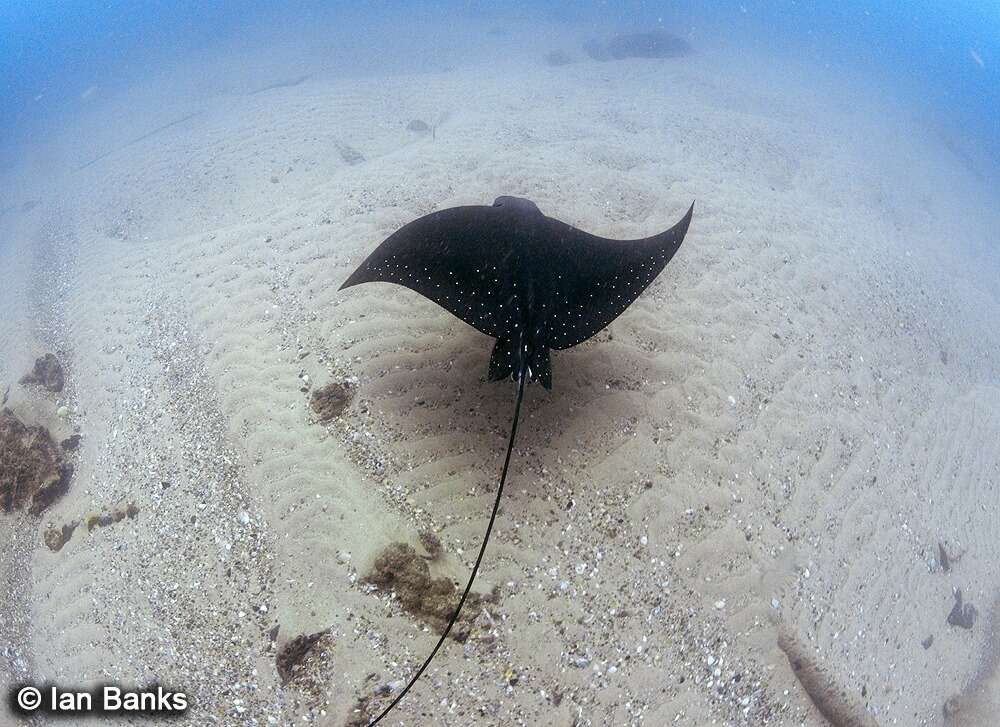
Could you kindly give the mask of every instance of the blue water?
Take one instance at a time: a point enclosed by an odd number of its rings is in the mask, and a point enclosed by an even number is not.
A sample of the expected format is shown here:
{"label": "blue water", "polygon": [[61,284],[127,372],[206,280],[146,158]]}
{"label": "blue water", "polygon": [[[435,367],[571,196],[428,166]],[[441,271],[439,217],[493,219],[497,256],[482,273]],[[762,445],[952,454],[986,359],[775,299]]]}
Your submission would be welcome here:
{"label": "blue water", "polygon": [[441,37],[424,39],[431,45],[446,43],[451,20],[457,17],[500,23],[515,17],[583,25],[597,32],[621,29],[663,27],[683,34],[693,29],[727,39],[730,45],[745,43],[786,53],[795,49],[803,59],[848,75],[857,74],[874,80],[889,93],[902,96],[946,122],[979,173],[994,177],[1000,164],[1000,3],[985,0],[829,3],[782,1],[687,2],[515,3],[473,2],[400,3],[282,3],[279,10],[264,2],[212,3],[190,1],[119,2],[15,0],[0,7],[0,138],[4,139],[0,160],[9,159],[15,146],[73,107],[82,91],[100,79],[103,85],[133,82],[170,58],[274,28],[301,27],[319,35],[328,31],[330,47],[350,44],[356,72],[363,73],[391,59],[395,49],[381,28],[405,28],[410,21],[440,22]]}

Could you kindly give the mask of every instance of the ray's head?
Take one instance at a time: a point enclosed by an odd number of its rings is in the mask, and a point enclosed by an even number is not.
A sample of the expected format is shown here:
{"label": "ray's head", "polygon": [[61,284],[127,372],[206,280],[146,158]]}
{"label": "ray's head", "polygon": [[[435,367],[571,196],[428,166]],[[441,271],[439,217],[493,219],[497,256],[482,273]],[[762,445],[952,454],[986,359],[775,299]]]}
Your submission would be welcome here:
{"label": "ray's head", "polygon": [[528,199],[510,196],[499,196],[493,203],[493,208],[502,208],[512,210],[522,214],[527,214],[540,215],[542,214],[536,204]]}

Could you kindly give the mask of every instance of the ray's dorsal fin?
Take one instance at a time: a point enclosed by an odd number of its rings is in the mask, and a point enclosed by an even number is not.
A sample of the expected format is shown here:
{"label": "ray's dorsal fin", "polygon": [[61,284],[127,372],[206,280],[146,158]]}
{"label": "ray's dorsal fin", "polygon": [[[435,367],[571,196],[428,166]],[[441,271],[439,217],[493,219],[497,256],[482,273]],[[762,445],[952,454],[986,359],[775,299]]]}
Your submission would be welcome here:
{"label": "ray's dorsal fin", "polygon": [[389,714],[414,685],[429,665],[443,644],[457,620],[471,590],[484,556],[494,526],[507,476],[517,430],[527,374],[528,359],[526,346],[522,345],[521,366],[517,376],[517,391],[509,439],[493,507],[478,555],[465,588],[455,610],[434,647],[421,666],[407,684],[393,700],[369,725],[376,725]]}

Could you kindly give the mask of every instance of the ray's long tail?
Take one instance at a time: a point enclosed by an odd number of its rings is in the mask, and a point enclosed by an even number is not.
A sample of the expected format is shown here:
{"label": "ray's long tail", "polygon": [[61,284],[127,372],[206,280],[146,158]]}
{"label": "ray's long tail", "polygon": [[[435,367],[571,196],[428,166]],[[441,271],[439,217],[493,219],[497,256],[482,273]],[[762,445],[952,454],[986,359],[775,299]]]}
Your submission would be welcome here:
{"label": "ray's long tail", "polygon": [[369,727],[377,724],[390,713],[414,685],[429,665],[448,636],[458,617],[470,592],[484,556],[485,551],[491,536],[506,480],[519,420],[520,411],[526,379],[528,378],[527,361],[524,358],[517,378],[518,384],[516,400],[509,439],[503,466],[491,514],[478,555],[463,593],[455,610],[434,648],[412,678],[388,706],[370,723]]}

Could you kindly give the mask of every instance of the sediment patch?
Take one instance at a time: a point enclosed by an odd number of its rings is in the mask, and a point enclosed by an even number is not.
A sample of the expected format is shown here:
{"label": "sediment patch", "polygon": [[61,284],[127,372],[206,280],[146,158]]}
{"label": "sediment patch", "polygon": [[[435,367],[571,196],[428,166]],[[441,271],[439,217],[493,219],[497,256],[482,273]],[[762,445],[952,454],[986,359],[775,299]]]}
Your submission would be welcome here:
{"label": "sediment patch", "polygon": [[344,384],[335,382],[314,391],[310,401],[311,407],[318,416],[320,422],[326,423],[339,416],[346,408],[350,402],[351,396],[350,388]]}
{"label": "sediment patch", "polygon": [[[396,593],[400,603],[407,612],[428,622],[436,632],[442,633],[459,603],[460,592],[453,582],[446,577],[432,578],[427,563],[411,545],[395,541],[385,548],[375,560],[372,570],[365,578],[365,582]],[[464,642],[470,634],[471,626],[482,604],[497,602],[497,595],[495,591],[489,594],[470,593],[450,636],[457,641]]]}

